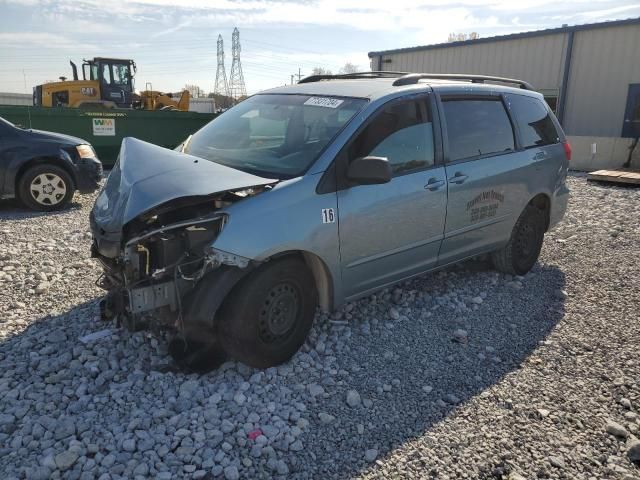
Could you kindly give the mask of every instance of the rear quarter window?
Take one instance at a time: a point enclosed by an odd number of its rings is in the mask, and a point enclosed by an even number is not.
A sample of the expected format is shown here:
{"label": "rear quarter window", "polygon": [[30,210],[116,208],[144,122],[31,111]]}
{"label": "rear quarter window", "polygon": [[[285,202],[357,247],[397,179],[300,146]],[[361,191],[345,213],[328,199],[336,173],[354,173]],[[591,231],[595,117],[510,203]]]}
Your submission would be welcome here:
{"label": "rear quarter window", "polygon": [[513,129],[505,108],[500,98],[474,99],[466,99],[462,97],[443,99],[443,107],[449,147],[449,161],[454,161],[510,152],[515,150]]}
{"label": "rear quarter window", "polygon": [[509,106],[519,130],[523,148],[529,148],[536,147],[558,143],[560,139],[554,123],[548,110],[540,100],[535,98],[521,95],[509,94],[506,96]]}

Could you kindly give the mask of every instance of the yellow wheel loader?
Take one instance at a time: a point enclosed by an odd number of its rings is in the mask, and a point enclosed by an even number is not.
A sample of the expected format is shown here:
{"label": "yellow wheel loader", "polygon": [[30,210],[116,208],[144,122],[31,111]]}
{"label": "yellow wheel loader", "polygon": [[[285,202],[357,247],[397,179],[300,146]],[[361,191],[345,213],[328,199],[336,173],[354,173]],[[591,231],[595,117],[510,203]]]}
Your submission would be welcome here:
{"label": "yellow wheel loader", "polygon": [[171,109],[187,111],[189,107],[189,95],[187,91],[182,92],[179,100],[174,100],[169,94],[148,90],[143,91],[137,94],[134,89],[134,77],[136,70],[136,65],[133,60],[97,57],[90,60],[84,60],[82,66],[82,80],[79,79],[77,66],[71,61],[73,80],[68,80],[64,77],[60,77],[60,81],[47,83],[34,87],[33,94],[33,104],[37,106],[50,107],[85,108],[133,108],[149,110]]}
{"label": "yellow wheel loader", "polygon": [[[174,94],[157,91],[153,90],[152,85],[148,82],[145,87],[145,90],[140,92],[141,108],[148,110],[172,110],[189,111],[190,94],[188,90],[183,90],[182,92]],[[178,100],[174,99],[179,96]]]}

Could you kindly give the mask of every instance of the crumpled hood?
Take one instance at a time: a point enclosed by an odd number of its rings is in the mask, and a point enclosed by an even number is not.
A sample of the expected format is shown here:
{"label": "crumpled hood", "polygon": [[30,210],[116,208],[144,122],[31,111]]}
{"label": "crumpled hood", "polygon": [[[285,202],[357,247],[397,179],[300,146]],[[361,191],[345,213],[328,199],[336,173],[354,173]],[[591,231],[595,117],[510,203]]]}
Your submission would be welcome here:
{"label": "crumpled hood", "polygon": [[221,192],[275,183],[277,180],[259,177],[197,157],[164,148],[133,138],[123,138],[118,162],[111,172],[93,207],[92,219],[98,227],[106,232],[114,233],[119,232],[126,223],[155,207],[177,198],[210,195]]}

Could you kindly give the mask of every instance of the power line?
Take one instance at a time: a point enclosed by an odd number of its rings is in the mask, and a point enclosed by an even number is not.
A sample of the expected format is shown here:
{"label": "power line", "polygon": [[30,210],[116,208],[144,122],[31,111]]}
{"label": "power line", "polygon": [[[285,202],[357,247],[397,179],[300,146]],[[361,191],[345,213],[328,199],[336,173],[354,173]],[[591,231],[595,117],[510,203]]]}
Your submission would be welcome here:
{"label": "power line", "polygon": [[[326,52],[321,52],[264,42],[260,41],[244,40],[262,46],[266,45],[274,47],[285,52],[298,52],[304,54],[313,54],[326,55]],[[188,41],[187,42],[171,41],[171,46],[187,48],[191,50],[208,49],[207,45],[200,40],[196,43]],[[23,54],[12,57],[17,60],[23,60],[26,58],[39,58],[43,61],[55,62],[55,55],[37,54]],[[138,51],[148,51],[157,52],[157,44],[146,47],[136,47],[132,48],[128,46],[123,46],[122,49]],[[254,55],[269,57],[273,55],[286,58],[289,54],[285,53],[269,52],[269,54],[261,53],[251,53]],[[316,64],[317,62],[296,59],[294,62],[305,64]],[[190,61],[180,52],[176,52],[175,57],[186,61]],[[167,54],[167,50],[163,50],[163,58],[170,58]],[[4,57],[0,52],[0,58],[11,60],[11,57]],[[59,55],[59,59],[66,59],[68,55]]]}

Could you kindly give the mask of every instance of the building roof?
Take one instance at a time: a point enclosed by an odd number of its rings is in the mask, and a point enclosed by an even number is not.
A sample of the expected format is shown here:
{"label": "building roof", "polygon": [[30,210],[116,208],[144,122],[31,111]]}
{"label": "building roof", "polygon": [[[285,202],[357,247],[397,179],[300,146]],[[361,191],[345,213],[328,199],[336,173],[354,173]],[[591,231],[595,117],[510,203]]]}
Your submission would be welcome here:
{"label": "building roof", "polygon": [[533,37],[586,30],[627,25],[640,24],[640,17],[627,19],[602,22],[560,27],[503,35],[460,41],[443,43],[412,47],[370,52],[368,54],[369,58],[391,54],[412,52],[446,48],[459,46],[470,45]]}

